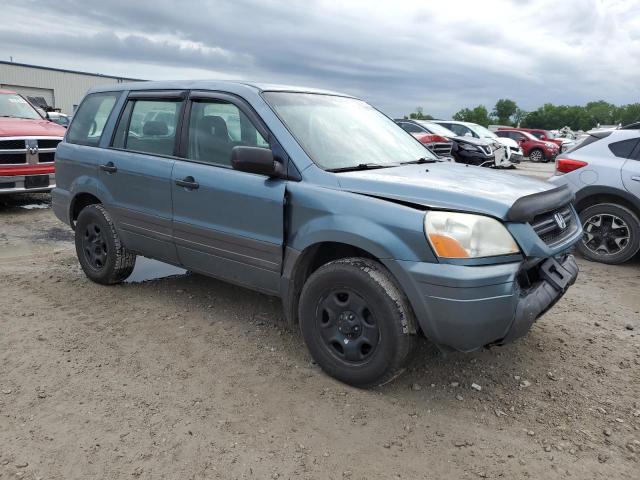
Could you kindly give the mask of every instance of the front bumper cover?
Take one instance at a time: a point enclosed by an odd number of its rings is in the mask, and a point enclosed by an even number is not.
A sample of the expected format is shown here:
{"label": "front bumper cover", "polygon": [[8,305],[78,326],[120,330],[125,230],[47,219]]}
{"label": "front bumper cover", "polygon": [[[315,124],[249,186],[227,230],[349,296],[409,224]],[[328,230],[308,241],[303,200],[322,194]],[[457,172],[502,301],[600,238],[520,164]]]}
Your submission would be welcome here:
{"label": "front bumper cover", "polygon": [[513,322],[505,338],[496,343],[503,344],[508,343],[526,334],[536,320],[553,306],[564,294],[570,285],[574,284],[578,274],[578,267],[572,254],[567,256],[560,262],[553,258],[549,258],[539,265],[540,280],[526,290],[521,292],[517,305]]}
{"label": "front bumper cover", "polygon": [[480,266],[470,266],[436,263],[397,261],[388,261],[384,263],[398,280],[410,300],[418,323],[425,336],[445,350],[473,351],[489,345],[505,344],[525,334],[536,320],[559,300],[577,277],[578,269],[573,255],[563,254],[555,258],[551,257],[525,269],[523,262]]}

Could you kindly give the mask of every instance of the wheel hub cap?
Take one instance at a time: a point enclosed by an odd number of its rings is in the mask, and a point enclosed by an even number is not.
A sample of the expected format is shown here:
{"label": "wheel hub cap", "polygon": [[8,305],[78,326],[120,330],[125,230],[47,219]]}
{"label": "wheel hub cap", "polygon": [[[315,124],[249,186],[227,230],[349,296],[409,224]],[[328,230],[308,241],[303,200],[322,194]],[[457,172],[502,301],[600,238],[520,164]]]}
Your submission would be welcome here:
{"label": "wheel hub cap", "polygon": [[358,337],[362,332],[362,328],[360,319],[356,315],[356,314],[350,311],[343,311],[338,318],[338,331],[350,339],[354,339]]}

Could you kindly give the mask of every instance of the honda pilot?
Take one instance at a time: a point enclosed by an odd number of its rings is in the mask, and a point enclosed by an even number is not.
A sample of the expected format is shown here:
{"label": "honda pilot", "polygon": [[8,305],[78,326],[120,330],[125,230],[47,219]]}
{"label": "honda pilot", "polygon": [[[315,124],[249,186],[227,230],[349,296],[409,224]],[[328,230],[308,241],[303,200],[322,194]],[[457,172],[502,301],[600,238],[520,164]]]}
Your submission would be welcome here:
{"label": "honda pilot", "polygon": [[138,254],[282,298],[286,321],[299,327],[313,358],[327,373],[344,382],[361,387],[381,385],[403,371],[420,337],[425,337],[444,350],[473,351],[489,345],[504,344],[524,335],[536,320],[562,297],[579,273],[570,249],[582,236],[569,188],[501,172],[438,160],[428,149],[379,111],[357,98],[335,92],[258,84],[204,81],[126,83],[91,90],[82,102],[56,154],[57,184],[51,196],[55,214],[74,229],[78,260],[88,279],[104,285],[120,283],[131,274]]}

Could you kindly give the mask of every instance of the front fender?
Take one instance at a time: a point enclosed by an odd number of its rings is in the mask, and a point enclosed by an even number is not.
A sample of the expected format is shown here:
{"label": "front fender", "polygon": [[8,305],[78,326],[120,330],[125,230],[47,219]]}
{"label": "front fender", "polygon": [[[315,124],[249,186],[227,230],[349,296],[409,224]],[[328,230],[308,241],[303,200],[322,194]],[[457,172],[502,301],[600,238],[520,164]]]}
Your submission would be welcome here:
{"label": "front fender", "polygon": [[424,211],[389,200],[339,190],[292,182],[287,188],[288,230],[286,234],[287,245],[299,251],[304,251],[309,246],[325,242],[336,242],[355,246],[368,252],[379,259],[390,259],[435,262],[435,257],[425,237],[424,230]]}

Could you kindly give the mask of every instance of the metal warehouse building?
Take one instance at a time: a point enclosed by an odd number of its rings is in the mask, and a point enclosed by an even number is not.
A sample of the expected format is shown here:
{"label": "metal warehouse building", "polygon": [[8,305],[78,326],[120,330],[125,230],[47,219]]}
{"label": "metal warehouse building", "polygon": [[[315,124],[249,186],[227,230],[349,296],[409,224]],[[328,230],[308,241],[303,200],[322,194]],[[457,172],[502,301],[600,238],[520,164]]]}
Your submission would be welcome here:
{"label": "metal warehouse building", "polygon": [[79,103],[88,89],[94,86],[129,81],[136,81],[140,79],[119,77],[33,65],[12,62],[0,61],[0,89],[7,89],[15,91],[27,97],[44,99],[47,105],[58,109],[67,114],[73,114]]}

